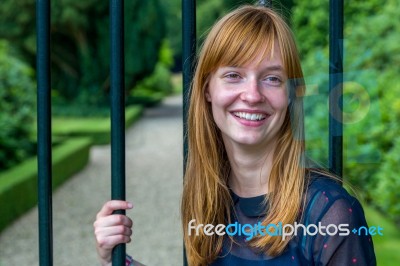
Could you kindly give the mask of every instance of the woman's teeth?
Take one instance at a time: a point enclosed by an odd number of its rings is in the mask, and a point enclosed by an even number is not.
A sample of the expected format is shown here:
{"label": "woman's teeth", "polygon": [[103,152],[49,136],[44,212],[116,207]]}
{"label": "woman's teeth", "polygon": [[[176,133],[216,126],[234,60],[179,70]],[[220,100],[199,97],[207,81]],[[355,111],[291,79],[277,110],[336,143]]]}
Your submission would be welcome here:
{"label": "woman's teeth", "polygon": [[264,114],[249,113],[243,112],[234,112],[233,114],[238,117],[242,119],[244,119],[252,121],[258,121],[262,120],[266,118],[266,115]]}

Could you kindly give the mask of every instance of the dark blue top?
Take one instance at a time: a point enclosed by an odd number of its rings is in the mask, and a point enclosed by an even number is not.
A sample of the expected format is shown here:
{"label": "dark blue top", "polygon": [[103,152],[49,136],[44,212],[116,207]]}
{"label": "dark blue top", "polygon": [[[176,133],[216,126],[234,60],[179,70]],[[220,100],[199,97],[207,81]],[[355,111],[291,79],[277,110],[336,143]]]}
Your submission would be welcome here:
{"label": "dark blue top", "polygon": [[[215,266],[236,266],[287,265],[376,265],[376,261],[371,236],[365,234],[365,229],[358,230],[361,226],[368,228],[362,207],[357,199],[351,196],[342,186],[332,179],[321,176],[315,176],[310,179],[306,195],[306,202],[303,215],[298,215],[302,218],[298,222],[306,226],[311,224],[325,226],[332,224],[337,226],[328,226],[329,235],[324,229],[325,235],[320,234],[304,236],[304,232],[300,226],[297,235],[291,239],[283,253],[276,257],[269,257],[263,252],[250,247],[246,242],[247,236],[233,236],[234,242],[228,237],[224,236],[224,245],[219,257],[210,265]],[[264,219],[266,211],[265,204],[263,205],[264,195],[250,198],[242,198],[231,192],[234,203],[234,215],[232,223],[247,224],[256,224]],[[316,231],[313,227],[308,227],[311,234]],[[339,232],[346,233],[345,228],[349,234],[340,236]],[[338,224],[349,224],[344,226],[339,229]],[[359,231],[353,232],[353,228]],[[333,233],[338,230],[337,234]]]}

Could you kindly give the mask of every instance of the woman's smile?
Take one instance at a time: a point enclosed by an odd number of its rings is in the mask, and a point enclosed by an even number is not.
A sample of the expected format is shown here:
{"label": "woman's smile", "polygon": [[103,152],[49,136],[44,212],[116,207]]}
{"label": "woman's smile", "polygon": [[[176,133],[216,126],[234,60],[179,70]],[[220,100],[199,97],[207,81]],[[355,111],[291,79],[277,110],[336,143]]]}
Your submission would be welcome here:
{"label": "woman's smile", "polygon": [[230,113],[236,118],[238,122],[244,126],[254,127],[258,127],[264,124],[269,117],[271,116],[267,114],[267,113],[259,111],[234,111]]}

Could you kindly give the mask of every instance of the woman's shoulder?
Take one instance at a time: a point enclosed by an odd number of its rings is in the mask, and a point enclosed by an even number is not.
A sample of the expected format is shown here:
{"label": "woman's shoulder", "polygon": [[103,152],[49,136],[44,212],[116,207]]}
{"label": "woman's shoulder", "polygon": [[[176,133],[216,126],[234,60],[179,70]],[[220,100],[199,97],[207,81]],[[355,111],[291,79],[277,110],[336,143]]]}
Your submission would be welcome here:
{"label": "woman's shoulder", "polygon": [[316,172],[310,172],[307,178],[307,184],[306,193],[307,197],[311,198],[318,194],[323,197],[330,199],[337,199],[342,198],[344,199],[355,200],[355,198],[349,194],[347,190],[343,186],[342,182],[339,178],[331,176],[327,174]]}
{"label": "woman's shoulder", "polygon": [[325,217],[329,216],[342,222],[346,221],[351,222],[347,220],[354,215],[359,216],[364,216],[364,214],[361,205],[358,200],[347,191],[342,185],[340,180],[322,173],[311,173],[307,179],[307,183],[308,183],[305,195],[304,216],[311,222],[316,222],[320,221]]}
{"label": "woman's shoulder", "polygon": [[301,235],[299,242],[307,257],[314,261],[315,265],[347,265],[357,261],[357,264],[364,265],[376,265],[376,261],[374,253],[372,240],[369,235],[357,233],[363,228],[368,228],[363,209],[359,201],[349,193],[342,185],[340,180],[325,174],[313,173],[307,177],[307,190],[304,205],[301,214],[301,223],[307,227],[313,225],[319,228],[318,234]]}

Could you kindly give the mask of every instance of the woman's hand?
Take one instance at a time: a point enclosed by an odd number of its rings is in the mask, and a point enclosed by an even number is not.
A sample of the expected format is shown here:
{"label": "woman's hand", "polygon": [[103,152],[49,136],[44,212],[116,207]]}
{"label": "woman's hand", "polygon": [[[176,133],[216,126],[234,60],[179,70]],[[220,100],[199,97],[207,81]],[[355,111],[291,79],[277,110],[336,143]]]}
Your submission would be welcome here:
{"label": "woman's hand", "polygon": [[115,210],[123,210],[130,209],[134,206],[132,204],[126,201],[112,200],[105,203],[102,208],[98,213],[96,217],[96,221],[94,223],[94,232],[96,239],[96,245],[97,251],[103,265],[111,265],[111,257],[112,249],[117,245],[123,243],[129,243],[131,240],[132,229],[131,231],[132,224],[132,220],[128,217],[124,215],[112,214]]}

